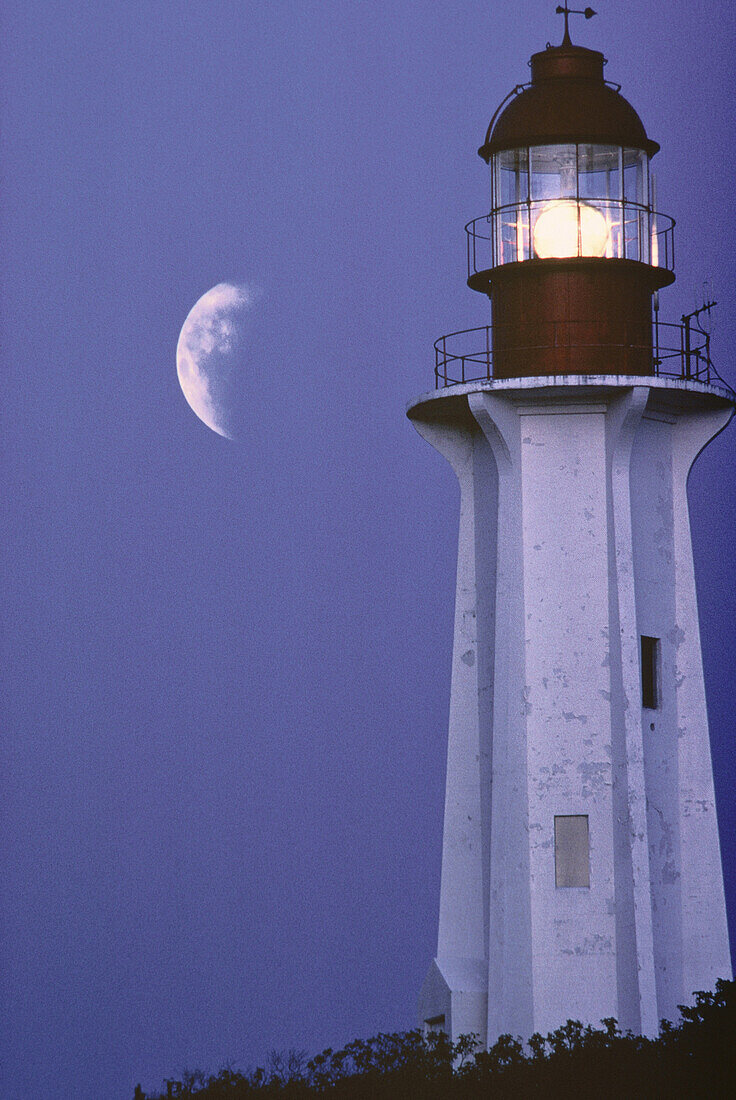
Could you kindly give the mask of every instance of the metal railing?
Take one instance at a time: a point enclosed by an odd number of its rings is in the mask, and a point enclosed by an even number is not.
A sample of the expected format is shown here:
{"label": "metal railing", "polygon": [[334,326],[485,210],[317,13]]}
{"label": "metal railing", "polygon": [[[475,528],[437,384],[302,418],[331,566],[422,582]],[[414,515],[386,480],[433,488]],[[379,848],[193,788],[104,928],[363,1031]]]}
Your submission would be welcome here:
{"label": "metal railing", "polygon": [[[579,230],[570,255],[574,257],[589,256],[634,260],[670,271],[674,270],[674,219],[647,206],[625,200],[580,199],[558,200],[563,205],[568,203],[577,207]],[[533,244],[537,220],[553,205],[547,200],[537,200],[497,207],[485,216],[474,219],[466,224],[468,277],[493,269],[504,264],[538,258]],[[591,249],[586,226],[586,210],[597,211],[604,233],[598,245],[601,250]]]}
{"label": "metal railing", "polygon": [[[521,359],[526,355],[537,357],[549,352],[550,358],[573,349],[578,360],[580,352],[590,351],[591,356],[608,356],[624,364],[628,356],[639,364],[649,362],[652,375],[696,380],[708,384],[720,384],[736,396],[731,388],[719,375],[710,359],[710,335],[693,325],[662,322],[655,318],[649,334],[647,326],[633,324],[622,329],[624,339],[615,343],[601,338],[598,322],[541,322],[528,325],[495,325],[463,330],[441,336],[434,343],[436,388],[493,379],[494,346],[499,357]],[[626,370],[612,369],[611,374],[626,374]]]}

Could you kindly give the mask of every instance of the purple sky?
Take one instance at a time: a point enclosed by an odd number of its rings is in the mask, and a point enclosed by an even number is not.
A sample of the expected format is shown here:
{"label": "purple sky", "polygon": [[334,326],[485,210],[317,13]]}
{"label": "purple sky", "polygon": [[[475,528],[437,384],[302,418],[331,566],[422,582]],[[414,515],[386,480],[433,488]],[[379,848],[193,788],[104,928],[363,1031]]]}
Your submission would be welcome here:
{"label": "purple sky", "polygon": [[[433,385],[432,339],[444,332],[487,323],[487,301],[465,288],[464,222],[487,210],[488,170],[475,153],[498,101],[528,75],[527,58],[563,31],[552,2],[239,0],[95,3],[6,0],[1,34],[3,431],[6,510],[3,543],[2,971],[4,1010],[0,1087],[4,1100],[129,1100],[137,1080],[151,1088],[184,1067],[257,1064],[273,1048],[318,1048],[415,1024],[415,999],[435,948],[458,495],[452,472],[405,421],[404,403]],[[677,219],[676,285],[662,292],[663,320],[693,308],[707,276],[719,301],[712,348],[719,371],[734,384],[734,17],[731,3],[621,1],[573,28],[573,40],[606,52],[608,69],[663,150],[656,158],[659,207]],[[691,477],[692,520],[724,863],[732,926],[736,930],[736,823],[733,686],[736,681],[736,428],[710,445]],[[220,438],[195,419],[177,386],[175,352],[180,326],[199,295],[220,281],[256,283],[262,290],[242,377],[249,429],[239,446]]]}

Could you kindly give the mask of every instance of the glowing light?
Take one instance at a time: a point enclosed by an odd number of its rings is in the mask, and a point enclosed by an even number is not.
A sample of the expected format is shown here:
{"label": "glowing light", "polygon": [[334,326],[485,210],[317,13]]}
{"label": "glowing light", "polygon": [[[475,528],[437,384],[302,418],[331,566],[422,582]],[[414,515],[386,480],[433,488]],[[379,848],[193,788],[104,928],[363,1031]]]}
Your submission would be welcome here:
{"label": "glowing light", "polygon": [[536,255],[540,258],[564,258],[578,256],[602,257],[605,253],[609,237],[609,227],[605,217],[597,208],[572,200],[560,200],[547,204],[536,221],[533,237]]}
{"label": "glowing light", "polygon": [[516,260],[521,260],[525,257],[524,248],[524,226],[520,212],[516,224],[516,247],[517,251],[516,256]]}

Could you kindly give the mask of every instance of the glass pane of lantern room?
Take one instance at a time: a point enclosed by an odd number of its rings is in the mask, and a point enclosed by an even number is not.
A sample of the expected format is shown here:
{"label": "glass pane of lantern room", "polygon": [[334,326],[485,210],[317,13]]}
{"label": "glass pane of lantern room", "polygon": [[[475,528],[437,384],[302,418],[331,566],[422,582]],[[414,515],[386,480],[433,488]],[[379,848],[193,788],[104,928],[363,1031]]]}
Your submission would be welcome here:
{"label": "glass pane of lantern room", "polygon": [[520,149],[504,150],[494,156],[494,194],[492,203],[494,207],[506,206],[528,201],[528,149]]}
{"label": "glass pane of lantern room", "polygon": [[626,259],[648,262],[650,235],[648,213],[641,208],[647,204],[648,187],[646,178],[647,168],[647,157],[643,151],[632,149],[623,149],[624,204],[623,220],[624,224],[624,245]]}
{"label": "glass pane of lantern room", "polygon": [[643,151],[632,149],[625,149],[623,156],[624,194],[625,201],[646,205],[647,201],[646,170],[647,166],[647,157]]}
{"label": "glass pane of lantern room", "polygon": [[551,145],[532,147],[530,151],[531,171],[531,199],[542,200],[569,198],[576,198],[576,145]]}
{"label": "glass pane of lantern room", "polygon": [[621,196],[621,184],[619,168],[619,148],[615,146],[599,145],[579,145],[578,150],[578,189],[580,199],[620,200]]}

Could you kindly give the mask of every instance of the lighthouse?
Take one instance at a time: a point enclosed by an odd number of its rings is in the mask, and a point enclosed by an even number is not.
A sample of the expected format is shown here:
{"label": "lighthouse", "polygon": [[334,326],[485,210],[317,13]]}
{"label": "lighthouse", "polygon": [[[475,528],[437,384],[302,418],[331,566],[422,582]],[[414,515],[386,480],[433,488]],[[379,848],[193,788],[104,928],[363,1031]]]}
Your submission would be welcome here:
{"label": "lighthouse", "polygon": [[674,280],[674,222],[656,210],[651,161],[659,149],[616,84],[605,79],[603,54],[571,43],[566,5],[563,43],[532,55],[530,83],[516,86],[496,111],[479,152],[490,171],[490,211],[467,225],[468,286],[490,299],[491,324],[441,337],[436,343],[435,389],[410,403],[408,415],[418,432],[450,462],[460,485],[460,507],[438,942],[419,1000],[421,1025],[492,1044],[500,1034],[546,1033],[571,1018],[595,1025],[608,1016],[637,1033],[656,1035],[661,1019],[677,1019],[679,1004],[731,974],[686,489],[689,470],[703,447],[730,423],[736,396],[717,376],[697,314],[671,325],[660,318],[659,293]]}

